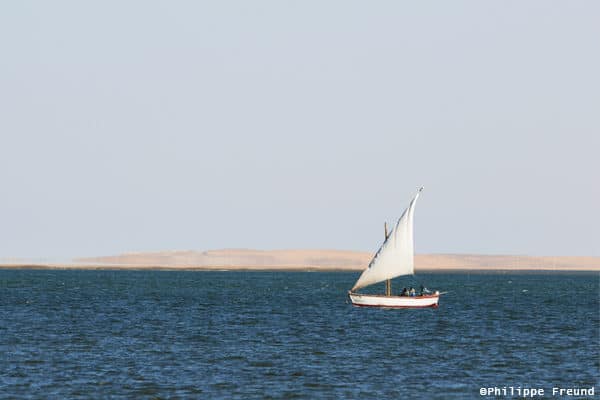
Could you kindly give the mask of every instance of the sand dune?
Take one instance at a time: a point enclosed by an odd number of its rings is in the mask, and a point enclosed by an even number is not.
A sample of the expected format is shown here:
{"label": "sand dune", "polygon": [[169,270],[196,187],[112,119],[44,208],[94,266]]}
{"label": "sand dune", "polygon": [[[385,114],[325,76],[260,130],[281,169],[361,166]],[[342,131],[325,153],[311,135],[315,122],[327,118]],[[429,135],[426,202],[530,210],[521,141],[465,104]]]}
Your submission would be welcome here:
{"label": "sand dune", "polygon": [[[342,270],[361,270],[365,268],[373,254],[368,252],[333,250],[270,250],[225,249],[205,251],[181,251],[130,253],[113,256],[74,259],[74,263],[80,265],[142,268],[146,267],[212,269],[285,269]],[[426,254],[418,254],[415,260],[415,270],[420,271],[451,270],[550,270],[573,271],[600,271],[600,257],[572,256],[526,256],[504,255]]]}
{"label": "sand dune", "polygon": [[[373,255],[369,252],[334,250],[262,250],[240,249],[224,249],[205,251],[175,251],[128,253],[112,256],[81,258],[68,262],[53,263],[49,262],[0,262],[0,268],[70,268],[93,269],[186,269],[217,270],[222,269],[233,270],[237,269],[248,270],[345,270],[360,271],[366,267]],[[457,270],[478,271],[511,270],[600,271],[600,257],[582,256],[534,256],[500,255],[450,254],[417,254],[415,261],[415,271],[446,271]]]}

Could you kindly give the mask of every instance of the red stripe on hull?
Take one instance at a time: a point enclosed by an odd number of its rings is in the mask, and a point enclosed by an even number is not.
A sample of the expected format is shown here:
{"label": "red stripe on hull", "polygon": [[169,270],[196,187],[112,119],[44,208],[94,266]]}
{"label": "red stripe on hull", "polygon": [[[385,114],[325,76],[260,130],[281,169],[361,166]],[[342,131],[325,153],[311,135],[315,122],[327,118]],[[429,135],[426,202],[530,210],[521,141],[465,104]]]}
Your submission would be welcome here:
{"label": "red stripe on hull", "polygon": [[362,304],[358,304],[352,303],[353,306],[361,307],[382,308],[397,308],[401,309],[412,308],[438,308],[438,304],[427,305],[421,306],[392,306],[378,305]]}

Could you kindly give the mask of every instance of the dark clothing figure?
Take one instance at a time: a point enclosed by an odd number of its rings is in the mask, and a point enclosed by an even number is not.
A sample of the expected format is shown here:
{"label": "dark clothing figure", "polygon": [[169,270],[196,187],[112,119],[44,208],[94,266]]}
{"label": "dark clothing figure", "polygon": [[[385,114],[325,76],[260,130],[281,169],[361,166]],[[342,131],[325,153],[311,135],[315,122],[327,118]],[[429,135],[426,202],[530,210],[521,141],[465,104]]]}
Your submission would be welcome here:
{"label": "dark clothing figure", "polygon": [[404,287],[401,293],[401,296],[408,296],[408,292],[406,287]]}

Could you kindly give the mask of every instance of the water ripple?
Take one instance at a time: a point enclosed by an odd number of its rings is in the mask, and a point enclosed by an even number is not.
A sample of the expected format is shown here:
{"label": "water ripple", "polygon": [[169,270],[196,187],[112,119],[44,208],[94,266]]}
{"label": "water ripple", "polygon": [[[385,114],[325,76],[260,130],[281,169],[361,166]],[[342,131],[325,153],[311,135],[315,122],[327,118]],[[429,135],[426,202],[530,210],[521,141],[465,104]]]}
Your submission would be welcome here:
{"label": "water ripple", "polygon": [[0,398],[81,398],[349,398],[400,397],[453,399],[481,398],[478,388],[496,385],[547,387],[595,386],[600,392],[600,355],[599,274],[428,274],[420,277],[430,285],[450,292],[441,299],[440,308],[423,310],[386,310],[353,308],[346,301],[346,292],[356,278],[356,273],[201,272],[119,271],[20,271],[0,270]]}

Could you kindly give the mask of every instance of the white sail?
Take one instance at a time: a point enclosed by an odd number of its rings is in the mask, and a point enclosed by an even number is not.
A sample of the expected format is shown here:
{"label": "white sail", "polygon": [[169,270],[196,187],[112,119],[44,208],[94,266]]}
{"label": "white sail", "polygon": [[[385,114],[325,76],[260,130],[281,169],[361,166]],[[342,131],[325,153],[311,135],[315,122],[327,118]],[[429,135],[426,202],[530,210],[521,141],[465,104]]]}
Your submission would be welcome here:
{"label": "white sail", "polygon": [[418,197],[423,188],[421,187],[417,192],[408,207],[399,219],[394,228],[388,237],[384,242],[369,264],[368,268],[364,270],[352,289],[352,291],[389,279],[405,275],[410,275],[414,273],[414,252],[413,229],[413,217],[415,204]]}

